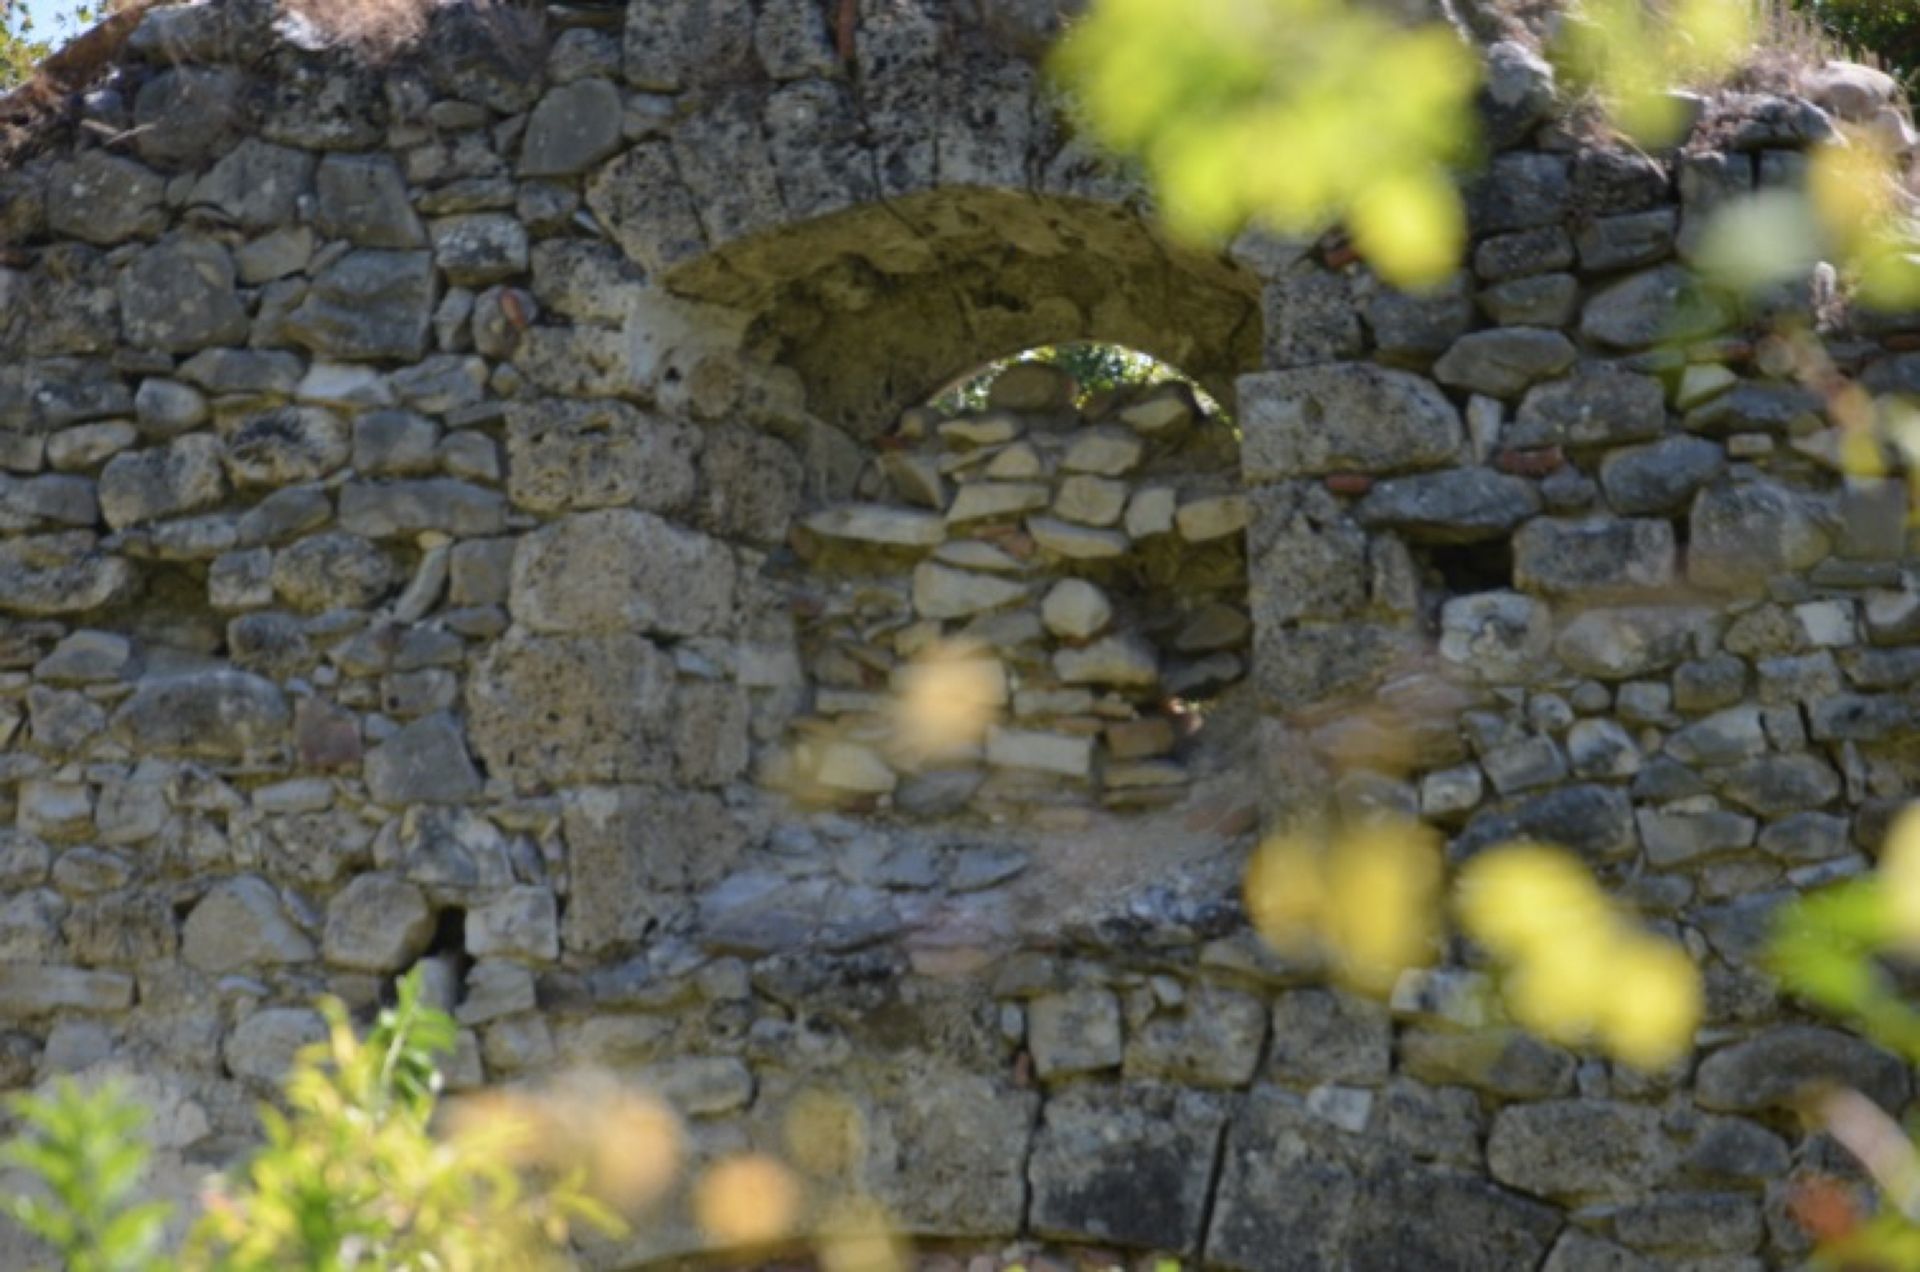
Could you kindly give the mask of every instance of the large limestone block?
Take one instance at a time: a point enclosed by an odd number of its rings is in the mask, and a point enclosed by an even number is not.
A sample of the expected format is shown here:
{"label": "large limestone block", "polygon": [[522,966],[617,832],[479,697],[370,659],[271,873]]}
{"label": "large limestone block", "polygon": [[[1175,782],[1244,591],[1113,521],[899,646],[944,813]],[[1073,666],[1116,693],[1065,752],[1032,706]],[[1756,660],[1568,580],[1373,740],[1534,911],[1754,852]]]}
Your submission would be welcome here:
{"label": "large limestone block", "polygon": [[708,794],[629,786],[579,788],[562,795],[562,817],[572,889],[562,925],[562,941],[569,952],[592,956],[641,939],[657,921],[691,907],[693,893],[725,876],[745,844],[745,831],[718,798]]}
{"label": "large limestone block", "polygon": [[1488,1142],[1488,1163],[1494,1178],[1528,1193],[1553,1198],[1625,1201],[1644,1195],[1672,1167],[1676,1153],[1664,1134],[1660,1110],[1649,1106],[1585,1098],[1511,1106],[1497,1114]]}
{"label": "large limestone block", "polygon": [[509,606],[515,619],[540,634],[583,634],[634,631],[684,637],[726,632],[733,616],[736,569],[732,553],[718,540],[676,527],[649,512],[607,509],[568,517],[525,537],[515,555]]}
{"label": "large limestone block", "polygon": [[494,647],[474,671],[466,696],[473,745],[490,773],[527,792],[573,784],[665,780],[671,772],[672,750],[669,741],[675,676],[671,659],[643,637],[633,633],[570,637],[512,637]]}
{"label": "large limestone block", "polygon": [[1205,1096],[1157,1084],[1133,1083],[1111,1088],[1076,1084],[1047,1100],[1028,1167],[1032,1199],[1029,1222],[1037,1236],[1152,1248],[1186,1254],[1198,1249],[1223,1113],[1218,1104]]}
{"label": "large limestone block", "polygon": [[1557,1211],[1495,1185],[1478,1175],[1423,1164],[1391,1149],[1378,1133],[1348,1133],[1315,1116],[1310,1104],[1287,1092],[1257,1087],[1229,1133],[1206,1249],[1208,1262],[1228,1267],[1299,1272],[1328,1268],[1418,1268],[1461,1272],[1538,1266],[1562,1221]]}
{"label": "large limestone block", "polygon": [[1338,363],[1244,376],[1238,383],[1245,435],[1244,462],[1247,477],[1255,482],[1339,472],[1388,473],[1441,466],[1455,458],[1462,444],[1463,428],[1458,411],[1434,383],[1412,374],[1358,363]]}

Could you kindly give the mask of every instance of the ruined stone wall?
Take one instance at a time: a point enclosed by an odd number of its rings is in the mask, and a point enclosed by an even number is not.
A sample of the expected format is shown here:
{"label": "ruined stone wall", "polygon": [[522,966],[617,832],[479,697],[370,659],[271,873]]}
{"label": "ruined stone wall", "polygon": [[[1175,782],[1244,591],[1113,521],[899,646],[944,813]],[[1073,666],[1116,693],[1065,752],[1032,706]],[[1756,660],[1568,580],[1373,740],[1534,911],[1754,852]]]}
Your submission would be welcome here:
{"label": "ruined stone wall", "polygon": [[[1073,138],[1035,70],[1053,5],[875,0],[841,41],[814,0],[636,0],[624,9],[440,10],[419,52],[375,68],[238,0],[149,11],[115,70],[0,175],[0,1087],[120,1070],[154,1103],[167,1180],[181,1188],[246,1142],[254,1102],[318,1025],[317,992],[367,1008],[422,960],[463,1027],[455,1084],[515,1081],[590,1062],[670,1093],[703,1154],[781,1143],[783,1115],[807,1091],[843,1092],[865,1127],[848,1179],[916,1235],[981,1241],[1023,1234],[1173,1252],[1245,1268],[1780,1267],[1805,1249],[1781,1202],[1796,1169],[1847,1167],[1785,1107],[1798,1080],[1833,1075],[1901,1109],[1912,1075],[1888,1054],[1799,1020],[1754,962],[1767,911],[1790,892],[1861,869],[1910,784],[1920,606],[1903,482],[1842,480],[1839,433],[1749,314],[1690,297],[1677,262],[1728,195],[1791,180],[1830,118],[1811,103],[1752,98],[1719,104],[1683,154],[1591,148],[1558,124],[1543,69],[1515,45],[1495,48],[1487,115],[1501,149],[1472,191],[1475,251],[1456,284],[1417,299],[1382,288],[1340,248],[1249,239],[1218,260],[1168,246],[1142,216],[1142,193]],[[1446,829],[1456,858],[1518,834],[1565,842],[1694,951],[1708,975],[1710,1016],[1688,1063],[1648,1077],[1473,1020],[1444,973],[1374,1004],[1261,947],[1240,919],[1236,884],[1256,829],[1332,802],[1417,813]],[[885,713],[834,695],[877,688],[932,639],[998,652],[1007,700],[1061,690],[1058,659],[1103,637],[1046,601],[1068,576],[1098,585],[1162,672],[1176,663],[1132,581],[1093,577],[1064,542],[1100,542],[1148,568],[1195,507],[1224,564],[1174,592],[1252,621],[1249,676],[1220,692],[1167,798],[1111,801],[1112,722],[1052,699],[1047,743],[966,752],[966,801],[908,807],[912,763],[821,811],[779,789],[824,719]],[[1119,516],[1058,517],[1075,448],[1140,436],[1136,418],[903,416],[957,374],[1032,345],[1090,337],[1140,348],[1178,366],[1234,413],[1239,457],[1178,464],[1172,528],[1132,516],[1163,453],[1149,440]],[[1835,327],[1829,349],[1875,391],[1920,390],[1901,320]],[[954,505],[1036,435],[1032,489],[961,535]],[[605,1267],[686,1251],[696,1240],[677,1198]],[[1820,275],[1767,307],[1840,321]],[[1144,685],[1113,703],[1150,724],[1164,709]],[[879,631],[891,642],[857,674],[838,659]],[[1067,750],[1088,781],[1053,801]]]}

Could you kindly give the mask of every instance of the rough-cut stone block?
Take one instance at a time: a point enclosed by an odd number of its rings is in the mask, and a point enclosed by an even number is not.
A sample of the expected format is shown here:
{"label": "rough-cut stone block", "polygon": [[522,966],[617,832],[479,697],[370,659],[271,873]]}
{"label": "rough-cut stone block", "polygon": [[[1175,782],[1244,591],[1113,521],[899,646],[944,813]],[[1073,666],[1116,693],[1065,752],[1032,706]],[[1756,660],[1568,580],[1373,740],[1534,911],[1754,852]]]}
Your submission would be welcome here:
{"label": "rough-cut stone block", "polygon": [[1037,1235],[1191,1254],[1198,1249],[1223,1113],[1207,1098],[1159,1085],[1130,1083],[1116,1089],[1076,1085],[1046,1102],[1028,1169],[1032,1198],[1029,1222]]}
{"label": "rough-cut stone block", "polygon": [[673,717],[673,671],[670,659],[642,637],[630,633],[591,637],[510,639],[496,646],[477,667],[468,685],[467,704],[473,745],[491,773],[528,792],[578,782],[623,782],[665,779],[672,760],[667,731]]}
{"label": "rough-cut stone block", "polygon": [[1727,1112],[1752,1112],[1794,1106],[1796,1099],[1810,1089],[1834,1084],[1860,1091],[1894,1114],[1903,1108],[1912,1090],[1910,1074],[1898,1058],[1868,1042],[1836,1030],[1811,1026],[1793,1025],[1772,1029],[1748,1040],[1718,1050],[1701,1062],[1697,1077],[1697,1098],[1702,1107]]}
{"label": "rough-cut stone block", "polygon": [[1257,1088],[1230,1130],[1206,1248],[1207,1261],[1221,1266],[1289,1272],[1313,1272],[1325,1268],[1414,1267],[1455,1272],[1537,1266],[1561,1222],[1557,1212],[1466,1173],[1423,1165],[1386,1147],[1377,1136],[1343,1132],[1319,1118],[1294,1096],[1268,1088]]}
{"label": "rough-cut stone block", "polygon": [[127,1009],[133,1004],[134,978],[128,973],[37,963],[0,962],[0,1019],[22,1019],[68,1011],[107,1012]]}
{"label": "rough-cut stone block", "polygon": [[138,753],[233,759],[274,745],[282,741],[291,718],[284,694],[273,682],[248,673],[230,670],[206,670],[146,678],[115,714],[112,725],[118,737]]}
{"label": "rough-cut stone block", "polygon": [[273,886],[259,876],[241,876],[215,885],[188,914],[182,929],[181,959],[190,966],[212,974],[253,971],[265,966],[306,963],[318,955],[313,941],[289,918]]}
{"label": "rough-cut stone block", "polygon": [[1238,383],[1245,440],[1244,463],[1247,476],[1254,482],[1351,471],[1380,474],[1441,466],[1456,458],[1465,433],[1457,410],[1432,382],[1411,374],[1358,363],[1341,363],[1245,376]]}
{"label": "rough-cut stone block", "polygon": [[433,915],[420,888],[396,876],[382,872],[360,875],[332,898],[327,909],[322,951],[327,963],[369,973],[401,971],[424,951],[433,933]]}
{"label": "rough-cut stone block", "polygon": [[1647,1106],[1593,1099],[1572,1099],[1506,1107],[1496,1116],[1488,1142],[1488,1163],[1495,1180],[1543,1197],[1623,1201],[1645,1193],[1672,1167],[1677,1155],[1662,1129],[1660,1111]]}
{"label": "rough-cut stone block", "polygon": [[657,921],[691,908],[692,893],[726,876],[744,846],[745,831],[715,796],[639,787],[577,788],[561,796],[569,875],[575,882],[563,920],[562,935],[567,951],[591,956],[640,940]]}
{"label": "rough-cut stone block", "polygon": [[1037,1073],[1043,1078],[1064,1077],[1118,1067],[1122,1061],[1122,1027],[1119,1001],[1111,991],[1097,987],[1038,997],[1028,1005],[1028,1044]]}
{"label": "rough-cut stone block", "polygon": [[716,539],[678,528],[647,512],[606,509],[565,518],[523,538],[514,562],[510,607],[514,617],[534,632],[545,634],[587,634],[636,630],[682,637],[724,632],[734,612],[735,568],[732,553]]}

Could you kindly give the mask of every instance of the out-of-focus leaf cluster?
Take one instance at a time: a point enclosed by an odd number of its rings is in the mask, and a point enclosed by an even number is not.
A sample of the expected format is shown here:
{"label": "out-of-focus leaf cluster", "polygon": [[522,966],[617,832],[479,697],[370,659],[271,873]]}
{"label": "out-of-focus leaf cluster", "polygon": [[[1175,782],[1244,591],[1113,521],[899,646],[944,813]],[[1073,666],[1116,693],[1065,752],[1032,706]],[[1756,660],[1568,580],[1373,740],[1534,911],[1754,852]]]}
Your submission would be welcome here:
{"label": "out-of-focus leaf cluster", "polygon": [[1477,59],[1455,33],[1440,24],[1407,26],[1346,0],[1103,0],[1068,33],[1055,62],[1099,141],[1144,163],[1170,228],[1191,238],[1227,238],[1251,221],[1289,235],[1311,235],[1345,220],[1362,252],[1384,276],[1404,286],[1433,283],[1451,271],[1465,242],[1464,213],[1449,169],[1469,155],[1474,129],[1471,104],[1478,77]]}
{"label": "out-of-focus leaf cluster", "polygon": [[[1453,883],[1452,904],[1463,933],[1487,954],[1508,1016],[1544,1037],[1571,1045],[1597,1045],[1618,1059],[1645,1069],[1662,1068],[1688,1051],[1702,1010],[1700,973],[1681,946],[1642,927],[1625,908],[1607,896],[1577,859],[1559,850],[1522,842],[1490,850],[1470,860]],[[1441,954],[1445,882],[1438,835],[1429,828],[1395,820],[1371,819],[1331,834],[1291,834],[1271,838],[1257,851],[1246,876],[1247,913],[1263,936],[1285,953],[1323,957],[1338,978],[1363,991],[1385,994],[1409,971],[1429,965]]]}

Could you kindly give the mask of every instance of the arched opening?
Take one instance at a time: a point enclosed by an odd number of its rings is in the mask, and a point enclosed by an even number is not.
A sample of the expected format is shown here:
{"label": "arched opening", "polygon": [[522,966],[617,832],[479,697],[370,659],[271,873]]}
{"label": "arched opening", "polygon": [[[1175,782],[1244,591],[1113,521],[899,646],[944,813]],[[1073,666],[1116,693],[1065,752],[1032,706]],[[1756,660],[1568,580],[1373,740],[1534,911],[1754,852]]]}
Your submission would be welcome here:
{"label": "arched opening", "polygon": [[1185,804],[1199,778],[1237,762],[1230,735],[1250,642],[1245,535],[1250,505],[1240,486],[1239,437],[1218,401],[1174,367],[1125,346],[1082,342],[1031,348],[948,382],[878,438],[852,498],[807,511],[794,537],[790,572],[809,698],[771,779],[805,806],[852,809],[910,819],[979,819],[1058,829]]}

